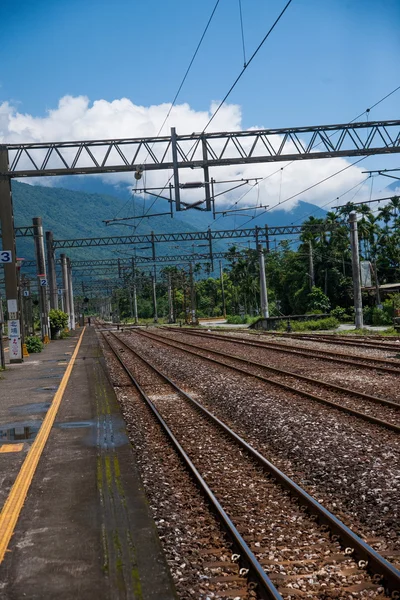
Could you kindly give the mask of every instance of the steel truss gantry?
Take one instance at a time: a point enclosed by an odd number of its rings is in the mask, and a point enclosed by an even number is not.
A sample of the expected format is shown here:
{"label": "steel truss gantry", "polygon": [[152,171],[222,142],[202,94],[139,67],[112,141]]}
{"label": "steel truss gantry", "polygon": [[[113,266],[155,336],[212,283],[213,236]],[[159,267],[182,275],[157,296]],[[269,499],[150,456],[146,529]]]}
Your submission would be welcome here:
{"label": "steel truss gantry", "polygon": [[[169,242],[207,241],[212,240],[243,238],[257,238],[258,235],[262,235],[263,228],[255,227],[255,228],[227,230],[209,230],[201,232],[196,231],[192,232],[164,233],[156,234],[153,232],[149,234],[120,236],[114,236],[95,238],[87,238],[64,240],[54,240],[54,249],[69,248],[131,244],[149,244]],[[308,226],[300,225],[288,225],[290,226],[270,227],[264,229],[266,236],[289,235],[298,235],[306,230]],[[309,227],[316,229],[314,225]]]}
{"label": "steel truss gantry", "polygon": [[201,133],[178,135],[172,127],[171,136],[41,143],[7,144],[10,164],[8,172],[0,174],[12,177],[26,177],[118,172],[142,170],[164,170],[178,168],[201,168],[228,165],[367,155],[400,152],[400,120],[314,126],[227,132]]}

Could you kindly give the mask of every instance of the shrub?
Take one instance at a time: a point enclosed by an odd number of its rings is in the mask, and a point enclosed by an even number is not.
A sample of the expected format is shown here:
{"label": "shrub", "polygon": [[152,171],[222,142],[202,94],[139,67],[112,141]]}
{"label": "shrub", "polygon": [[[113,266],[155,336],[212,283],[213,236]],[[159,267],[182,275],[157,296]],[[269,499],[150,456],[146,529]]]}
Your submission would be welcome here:
{"label": "shrub", "polygon": [[60,310],[55,309],[51,309],[49,313],[50,325],[52,330],[61,330],[65,329],[68,325],[68,314]]}
{"label": "shrub", "polygon": [[25,341],[28,353],[37,353],[41,352],[44,346],[39,336],[31,336],[27,337],[26,337]]}
{"label": "shrub", "polygon": [[330,316],[331,316],[339,320],[339,321],[343,321],[347,319],[348,318],[347,316],[346,309],[339,306],[336,307],[330,311]]}
{"label": "shrub", "polygon": [[228,324],[245,324],[246,322],[246,318],[244,315],[243,317],[239,315],[227,315],[227,316],[226,320]]}
{"label": "shrub", "polygon": [[314,286],[311,291],[308,295],[307,299],[308,311],[318,310],[324,313],[328,312],[330,308],[330,302],[328,297],[324,293],[321,288]]}
{"label": "shrub", "polygon": [[[337,319],[333,317],[329,317],[322,319],[305,321],[301,322],[291,321],[292,330],[297,332],[308,331],[334,329],[338,327],[339,323]],[[279,328],[281,330],[286,330],[287,324],[284,320],[281,324]]]}

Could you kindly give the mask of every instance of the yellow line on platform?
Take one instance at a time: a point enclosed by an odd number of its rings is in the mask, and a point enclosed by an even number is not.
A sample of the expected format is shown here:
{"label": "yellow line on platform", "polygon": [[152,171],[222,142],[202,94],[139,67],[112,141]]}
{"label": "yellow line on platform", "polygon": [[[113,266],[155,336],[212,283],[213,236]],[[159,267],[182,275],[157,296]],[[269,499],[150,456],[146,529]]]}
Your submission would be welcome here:
{"label": "yellow line on platform", "polygon": [[85,329],[84,327],[77,344],[61,382],[35,440],[32,445],[19,472],[8,497],[0,514],[0,564],[3,560],[22,508],[39,461],[52,427],[65,390],[71,374],[82,340]]}

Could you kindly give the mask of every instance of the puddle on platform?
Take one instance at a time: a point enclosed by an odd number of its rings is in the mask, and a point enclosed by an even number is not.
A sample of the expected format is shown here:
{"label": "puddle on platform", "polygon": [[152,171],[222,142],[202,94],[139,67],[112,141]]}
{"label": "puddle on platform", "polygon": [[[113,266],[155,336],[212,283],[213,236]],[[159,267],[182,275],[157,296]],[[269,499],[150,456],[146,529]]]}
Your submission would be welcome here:
{"label": "puddle on platform", "polygon": [[52,402],[40,402],[38,403],[31,403],[19,406],[14,407],[10,410],[10,414],[14,415],[25,414],[33,415],[47,412]]}
{"label": "puddle on platform", "polygon": [[57,390],[59,386],[55,385],[51,386],[48,386],[36,388],[34,391],[55,391]]}
{"label": "puddle on platform", "polygon": [[37,422],[32,423],[18,423],[6,425],[2,425],[0,429],[0,443],[2,442],[15,443],[24,440],[30,441],[34,440],[40,428],[41,423]]}
{"label": "puddle on platform", "polygon": [[94,426],[93,422],[89,421],[80,421],[76,422],[55,423],[55,427],[57,427],[62,429],[85,428],[89,428]]}

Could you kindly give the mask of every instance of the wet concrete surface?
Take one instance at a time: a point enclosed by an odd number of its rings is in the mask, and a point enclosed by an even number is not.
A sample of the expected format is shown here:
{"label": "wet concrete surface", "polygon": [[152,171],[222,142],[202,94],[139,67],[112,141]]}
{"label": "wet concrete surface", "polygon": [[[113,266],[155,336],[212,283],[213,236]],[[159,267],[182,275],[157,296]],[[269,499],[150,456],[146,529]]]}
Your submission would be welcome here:
{"label": "wet concrete surface", "polygon": [[[87,329],[50,436],[40,461],[7,554],[0,568],[0,598],[6,600],[56,598],[63,599],[99,599],[168,600],[176,597],[137,470],[115,395],[106,375],[103,358],[93,328]],[[35,390],[16,406],[11,405],[1,415],[5,423],[31,427],[44,417],[48,398],[40,397],[36,402],[36,395],[54,394],[54,390],[38,390],[38,384],[31,382]],[[27,418],[28,406],[32,398],[32,413]],[[17,416],[4,420],[11,410]],[[5,455],[12,462],[14,454]]]}

